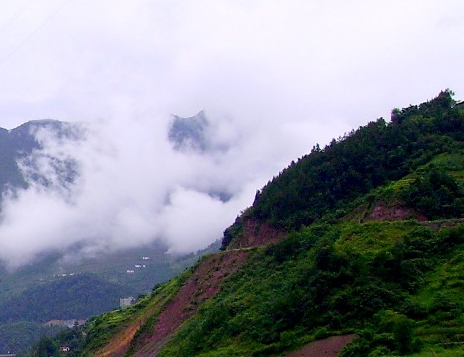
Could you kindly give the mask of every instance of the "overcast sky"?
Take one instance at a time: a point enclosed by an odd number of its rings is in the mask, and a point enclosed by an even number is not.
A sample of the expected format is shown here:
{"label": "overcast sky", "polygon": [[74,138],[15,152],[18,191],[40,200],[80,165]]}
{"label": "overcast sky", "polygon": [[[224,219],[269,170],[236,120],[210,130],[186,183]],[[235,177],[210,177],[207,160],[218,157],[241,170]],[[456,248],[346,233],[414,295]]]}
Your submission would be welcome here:
{"label": "overcast sky", "polygon": [[[0,127],[11,129],[29,120],[49,118],[65,121],[89,123],[90,127],[85,143],[58,143],[47,135],[42,136],[49,156],[73,157],[80,162],[80,180],[67,197],[36,187],[20,193],[17,200],[6,200],[0,232],[0,258],[13,265],[28,261],[41,252],[58,249],[65,252],[77,244],[86,252],[137,245],[162,237],[174,251],[184,252],[201,248],[218,238],[240,211],[252,203],[254,193],[291,161],[309,152],[315,143],[323,144],[379,117],[389,118],[391,109],[427,101],[447,87],[454,91],[457,99],[464,99],[464,21],[464,2],[460,0],[322,1],[222,0],[147,1],[141,0],[2,0],[0,6]],[[171,114],[189,117],[204,109],[212,125],[211,134],[217,142],[228,146],[230,150],[206,155],[175,152],[165,138]],[[228,192],[233,198],[225,203],[210,194],[211,190]]]}

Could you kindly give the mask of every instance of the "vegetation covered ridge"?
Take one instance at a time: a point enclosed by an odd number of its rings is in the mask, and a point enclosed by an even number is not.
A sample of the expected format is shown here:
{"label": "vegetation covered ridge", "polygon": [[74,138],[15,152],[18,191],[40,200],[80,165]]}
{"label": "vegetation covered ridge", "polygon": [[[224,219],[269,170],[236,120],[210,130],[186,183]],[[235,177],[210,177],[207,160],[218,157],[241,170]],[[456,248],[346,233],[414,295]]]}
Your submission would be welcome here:
{"label": "vegetation covered ridge", "polygon": [[[419,105],[413,105],[403,109],[393,109],[390,123],[381,118],[357,129],[333,141],[322,150],[318,145],[314,146],[310,154],[304,156],[292,163],[257,192],[253,205],[242,214],[224,233],[222,249],[226,248],[234,239],[242,240],[245,222],[251,219],[271,224],[275,229],[289,231],[322,220],[335,220],[340,218],[351,210],[354,201],[378,187],[401,179],[429,161],[438,154],[453,153],[460,155],[459,149],[463,147],[464,131],[463,111],[452,97],[452,91],[444,90],[435,98]],[[413,190],[412,184],[409,197],[405,197],[401,205],[423,215],[423,219],[446,218],[463,212],[462,197],[452,198],[457,194],[455,185],[452,181],[455,177],[442,176],[440,171],[435,170],[422,179],[418,178],[420,186]],[[435,192],[429,199],[419,198],[418,194],[429,193]],[[436,191],[443,183],[447,192]],[[447,209],[442,210],[442,202]]]}
{"label": "vegetation covered ridge", "polygon": [[[292,356],[311,351],[334,340],[341,350],[330,355],[340,357],[409,356],[420,357],[430,356],[451,357],[464,355],[464,303],[462,299],[464,288],[464,145],[464,113],[455,104],[451,91],[447,90],[428,102],[392,112],[392,121],[388,124],[381,119],[351,133],[322,149],[315,147],[313,151],[285,169],[259,192],[252,207],[248,208],[225,233],[222,252],[206,256],[179,276],[159,286],[128,310],[118,310],[93,318],[83,328],[82,343],[71,352],[76,356],[194,356],[201,357],[250,356]],[[65,339],[50,340],[58,349]],[[37,347],[34,356],[44,356]],[[315,341],[321,341],[320,345],[308,345]]]}

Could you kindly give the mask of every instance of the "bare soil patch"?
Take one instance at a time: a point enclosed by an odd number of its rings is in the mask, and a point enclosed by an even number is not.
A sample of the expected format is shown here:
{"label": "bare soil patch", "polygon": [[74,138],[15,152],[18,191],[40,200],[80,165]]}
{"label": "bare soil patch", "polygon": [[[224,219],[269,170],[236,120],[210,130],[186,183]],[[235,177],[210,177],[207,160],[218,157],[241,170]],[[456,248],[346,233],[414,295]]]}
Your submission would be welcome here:
{"label": "bare soil patch", "polygon": [[396,205],[389,205],[382,202],[378,202],[373,209],[372,212],[365,217],[365,220],[386,221],[393,221],[409,219],[411,218],[419,221],[423,221],[427,220],[425,216],[409,208],[404,207]]}
{"label": "bare soil patch", "polygon": [[243,223],[244,227],[243,235],[237,237],[229,244],[228,249],[234,249],[247,248],[259,246],[263,246],[269,244],[278,242],[287,234],[283,231],[279,230],[266,222],[261,222],[260,220],[249,218]]}
{"label": "bare soil patch", "polygon": [[203,258],[202,262],[181,288],[179,292],[161,313],[157,320],[153,334],[139,343],[143,347],[133,355],[138,357],[151,356],[156,356],[169,338],[181,324],[194,314],[202,303],[213,296],[219,290],[221,282],[224,278],[238,270],[242,265],[248,255],[248,251],[234,250],[219,253]]}

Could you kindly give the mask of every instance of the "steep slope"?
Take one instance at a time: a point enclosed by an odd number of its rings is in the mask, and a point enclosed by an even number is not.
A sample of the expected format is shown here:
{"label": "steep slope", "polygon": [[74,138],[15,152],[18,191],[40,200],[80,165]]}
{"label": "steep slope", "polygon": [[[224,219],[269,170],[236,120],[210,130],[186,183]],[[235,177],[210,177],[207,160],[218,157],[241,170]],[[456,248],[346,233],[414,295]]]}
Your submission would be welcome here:
{"label": "steep slope", "polygon": [[[455,107],[450,91],[443,91],[436,99],[400,110],[396,109],[392,111],[392,121],[388,124],[382,118],[346,135],[338,140],[334,140],[322,150],[316,145],[312,152],[292,164],[269,182],[257,195],[252,207],[232,226],[225,233],[223,245],[224,250],[236,236],[238,240],[246,220],[251,219],[272,225],[277,229],[293,230],[320,220],[324,216],[330,215],[334,220],[351,211],[350,203],[374,189],[383,185],[390,181],[395,181],[407,175],[440,153],[453,152],[462,145],[464,140],[462,112]],[[414,206],[414,202],[406,202],[410,205]],[[441,216],[446,217],[445,210]]]}
{"label": "steep slope", "polygon": [[[464,259],[464,114],[455,107],[450,91],[444,91],[436,98],[420,105],[393,111],[391,124],[378,119],[321,149],[316,146],[311,153],[292,164],[257,193],[255,201],[224,234],[223,252],[206,257],[180,276],[156,288],[130,310],[114,311],[91,321],[86,328],[87,338],[81,355],[88,356],[291,356],[315,351],[314,341],[339,341],[340,356],[395,356],[415,353],[415,357],[431,355],[443,357],[464,355],[464,304],[462,300]],[[327,355],[323,349],[316,356]],[[332,335],[340,338],[324,340]]]}
{"label": "steep slope", "polygon": [[[415,222],[373,222],[360,225],[351,223],[336,225],[319,225],[294,234],[280,243],[254,252],[248,263],[227,282],[220,294],[205,304],[198,314],[179,330],[160,356],[207,355],[274,355],[312,340],[342,333],[357,333],[364,337],[368,332],[375,336],[384,336],[386,342],[376,338],[369,341],[369,348],[383,347],[394,354],[396,349],[417,349],[420,342],[416,341],[412,332],[404,346],[394,332],[402,323],[424,328],[423,342],[430,337],[429,332],[432,325],[448,343],[453,341],[446,337],[446,328],[451,326],[459,333],[464,332],[461,320],[463,315],[451,313],[462,308],[459,295],[462,278],[456,277],[456,271],[447,271],[463,254],[462,236],[464,228],[462,224],[450,230],[434,231]],[[428,278],[441,287],[435,291],[431,290],[427,282]],[[440,300],[446,296],[446,306],[440,306]]]}
{"label": "steep slope", "polygon": [[[176,285],[174,294],[169,294],[166,298],[162,292],[161,297],[155,298],[155,303],[149,303],[139,312],[132,319],[128,326],[118,332],[101,348],[96,351],[95,356],[122,356],[129,350],[137,356],[154,356],[164,345],[168,337],[185,321],[195,313],[200,305],[217,293],[223,279],[239,269],[247,255],[247,251],[231,251],[224,253],[206,256],[187,274],[181,278],[183,285]],[[93,327],[95,335],[99,335],[98,331],[106,330],[105,319],[94,323]]]}
{"label": "steep slope", "polygon": [[[219,241],[196,254],[177,256],[166,254],[166,247],[161,244],[155,244],[141,248],[107,254],[73,263],[63,264],[57,254],[48,256],[40,261],[12,272],[2,271],[0,275],[0,342],[0,353],[10,351],[16,353],[26,352],[42,335],[54,333],[41,325],[46,321],[56,319],[64,320],[86,318],[118,307],[120,298],[127,296],[138,296],[151,290],[154,284],[166,281],[195,263],[202,254],[219,250]],[[17,323],[21,321],[29,321],[28,329]]]}

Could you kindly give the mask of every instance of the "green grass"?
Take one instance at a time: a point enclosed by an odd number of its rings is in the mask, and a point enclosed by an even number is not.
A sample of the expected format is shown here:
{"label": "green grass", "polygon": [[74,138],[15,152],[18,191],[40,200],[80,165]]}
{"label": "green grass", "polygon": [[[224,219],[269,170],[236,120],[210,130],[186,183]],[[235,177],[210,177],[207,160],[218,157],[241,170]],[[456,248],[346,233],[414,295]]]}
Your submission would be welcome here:
{"label": "green grass", "polygon": [[464,346],[458,346],[449,348],[445,348],[438,345],[438,346],[435,345],[431,347],[425,347],[421,352],[408,355],[411,357],[460,357],[464,356]]}
{"label": "green grass", "polygon": [[151,314],[156,313],[154,310],[159,312],[163,305],[173,297],[177,293],[184,282],[192,274],[192,269],[186,269],[183,273],[163,284],[156,286],[151,293],[143,297],[135,304],[127,308],[114,310],[110,312],[97,316],[89,321],[86,328],[87,336],[84,354],[90,354],[90,351],[94,351],[105,345],[111,337],[126,327],[141,316],[149,317],[148,311]]}
{"label": "green grass", "polygon": [[340,235],[334,246],[335,250],[339,255],[348,257],[352,255],[358,255],[360,254],[372,257],[382,251],[386,251],[390,249],[397,243],[402,240],[412,227],[419,227],[418,223],[413,221],[407,222],[402,221],[394,222],[382,221],[384,222],[369,222],[361,224],[346,224],[341,227]]}

